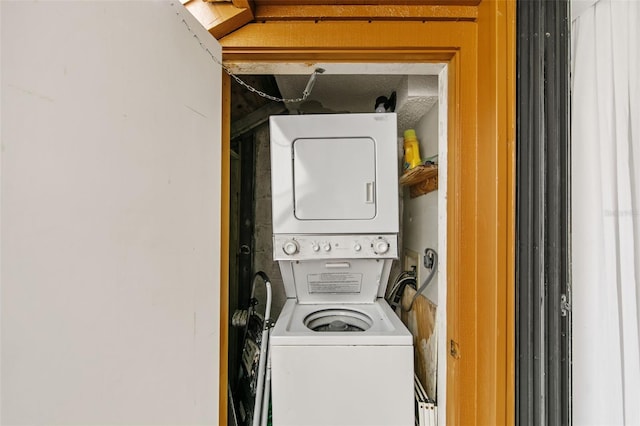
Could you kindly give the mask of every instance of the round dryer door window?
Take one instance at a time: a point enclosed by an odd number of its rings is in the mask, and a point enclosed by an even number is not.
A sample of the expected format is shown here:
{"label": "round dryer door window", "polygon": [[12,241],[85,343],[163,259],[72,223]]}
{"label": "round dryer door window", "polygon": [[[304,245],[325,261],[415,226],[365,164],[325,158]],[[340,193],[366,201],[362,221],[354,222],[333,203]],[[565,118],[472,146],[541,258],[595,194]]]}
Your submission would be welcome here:
{"label": "round dryer door window", "polygon": [[359,332],[366,331],[373,323],[370,317],[364,313],[348,309],[327,309],[312,313],[305,318],[304,323],[311,330],[319,332]]}

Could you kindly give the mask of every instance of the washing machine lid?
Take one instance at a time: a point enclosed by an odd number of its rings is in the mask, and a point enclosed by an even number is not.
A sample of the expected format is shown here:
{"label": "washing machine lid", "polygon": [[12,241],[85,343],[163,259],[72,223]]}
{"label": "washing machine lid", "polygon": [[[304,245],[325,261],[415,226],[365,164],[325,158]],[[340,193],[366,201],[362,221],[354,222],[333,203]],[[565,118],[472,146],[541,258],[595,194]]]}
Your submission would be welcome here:
{"label": "washing machine lid", "polygon": [[279,261],[285,287],[286,297],[296,299],[298,303],[305,304],[332,303],[350,304],[359,303],[372,303],[379,297],[383,296],[387,285],[392,259],[323,259],[319,260],[295,261]]}

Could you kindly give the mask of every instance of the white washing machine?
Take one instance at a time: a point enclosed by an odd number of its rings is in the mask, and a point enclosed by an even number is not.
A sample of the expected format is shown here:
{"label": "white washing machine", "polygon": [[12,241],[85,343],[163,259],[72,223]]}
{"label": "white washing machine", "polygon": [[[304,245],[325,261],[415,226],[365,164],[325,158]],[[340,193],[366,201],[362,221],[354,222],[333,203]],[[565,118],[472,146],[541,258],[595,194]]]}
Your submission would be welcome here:
{"label": "white washing machine", "polygon": [[273,421],[274,426],[409,426],[414,424],[413,369],[413,337],[383,298],[393,260],[398,258],[398,195],[396,114],[336,114],[271,117],[272,199],[274,236],[273,255],[279,263],[288,299],[271,333],[270,344]]}
{"label": "white washing machine", "polygon": [[286,303],[271,334],[270,351],[272,370],[272,402],[273,424],[279,426],[414,426],[413,355],[412,336],[386,302],[380,298],[371,303],[336,303],[314,304],[299,303],[291,297]]}

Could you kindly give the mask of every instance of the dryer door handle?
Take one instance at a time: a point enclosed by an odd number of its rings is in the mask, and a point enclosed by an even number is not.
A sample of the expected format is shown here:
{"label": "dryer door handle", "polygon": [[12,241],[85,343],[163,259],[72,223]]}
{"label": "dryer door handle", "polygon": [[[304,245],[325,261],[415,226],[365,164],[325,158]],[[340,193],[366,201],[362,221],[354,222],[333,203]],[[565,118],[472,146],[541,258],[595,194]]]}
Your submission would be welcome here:
{"label": "dryer door handle", "polygon": [[365,185],[365,203],[369,204],[373,204],[374,202],[374,182],[366,182]]}

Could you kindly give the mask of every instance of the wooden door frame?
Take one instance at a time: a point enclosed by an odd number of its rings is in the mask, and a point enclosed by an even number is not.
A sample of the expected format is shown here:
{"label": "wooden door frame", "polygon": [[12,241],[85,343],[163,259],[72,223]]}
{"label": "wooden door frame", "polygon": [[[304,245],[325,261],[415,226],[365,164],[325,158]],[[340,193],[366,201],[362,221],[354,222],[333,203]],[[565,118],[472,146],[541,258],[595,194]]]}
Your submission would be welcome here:
{"label": "wooden door frame", "polygon": [[[514,235],[515,213],[514,205],[515,5],[512,1],[494,0],[480,3],[477,22],[361,21],[292,21],[249,24],[221,39],[224,61],[235,65],[270,62],[300,63],[339,62],[446,63],[448,67],[448,108],[447,295],[447,340],[451,346],[447,363],[447,424],[512,424],[514,420]],[[223,271],[221,281],[220,424],[226,424],[228,289],[228,271]],[[223,77],[223,160],[229,148],[230,86],[229,77]],[[222,265],[228,264],[228,216],[223,218]],[[228,205],[228,165],[222,165],[223,206]]]}

